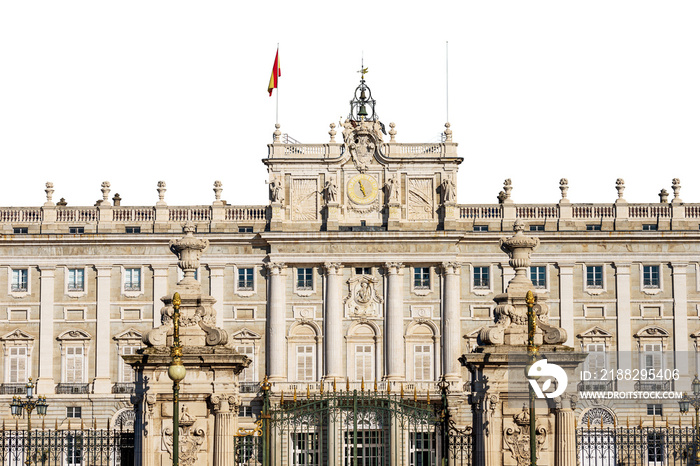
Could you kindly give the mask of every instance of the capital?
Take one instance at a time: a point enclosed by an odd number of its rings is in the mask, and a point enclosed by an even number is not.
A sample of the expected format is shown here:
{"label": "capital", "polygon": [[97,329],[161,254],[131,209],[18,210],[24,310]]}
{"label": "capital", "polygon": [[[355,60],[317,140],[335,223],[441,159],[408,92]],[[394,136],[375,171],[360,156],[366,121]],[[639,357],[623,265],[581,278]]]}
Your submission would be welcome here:
{"label": "capital", "polygon": [[394,274],[398,274],[400,270],[403,266],[403,263],[397,262],[387,262],[383,265],[388,274],[392,275]]}
{"label": "capital", "polygon": [[461,268],[461,264],[458,262],[448,261],[450,262],[443,262],[441,265],[442,270],[444,274],[454,274],[459,273],[459,272]]}
{"label": "capital", "polygon": [[282,270],[285,266],[285,264],[280,262],[269,262],[264,264],[265,267],[268,272],[268,274],[275,275],[279,275],[282,271]]}
{"label": "capital", "polygon": [[341,263],[335,262],[325,262],[323,266],[324,271],[325,270],[326,275],[334,275],[339,273],[343,266]]}

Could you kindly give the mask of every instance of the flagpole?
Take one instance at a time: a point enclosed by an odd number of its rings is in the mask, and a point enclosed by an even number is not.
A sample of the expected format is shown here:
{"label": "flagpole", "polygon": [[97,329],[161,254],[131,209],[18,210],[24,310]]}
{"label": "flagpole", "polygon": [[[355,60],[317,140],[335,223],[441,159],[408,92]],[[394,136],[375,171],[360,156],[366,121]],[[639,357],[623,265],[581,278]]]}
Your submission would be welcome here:
{"label": "flagpole", "polygon": [[[276,102],[276,124],[279,124],[278,112],[279,106],[279,81],[276,76],[277,85]],[[277,43],[277,70],[274,71],[278,74],[279,66],[279,43]]]}
{"label": "flagpole", "polygon": [[448,41],[446,41],[446,122],[449,122],[449,83],[448,64],[449,58],[448,45]]}

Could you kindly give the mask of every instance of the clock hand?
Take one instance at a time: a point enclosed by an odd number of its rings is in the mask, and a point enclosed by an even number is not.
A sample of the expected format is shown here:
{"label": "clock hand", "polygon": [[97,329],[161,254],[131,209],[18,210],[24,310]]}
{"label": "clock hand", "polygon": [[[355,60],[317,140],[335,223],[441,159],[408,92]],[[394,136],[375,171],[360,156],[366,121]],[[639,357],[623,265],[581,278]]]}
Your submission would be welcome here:
{"label": "clock hand", "polygon": [[367,195],[364,187],[361,181],[359,181],[359,183],[360,189],[363,195],[363,197],[367,197]]}

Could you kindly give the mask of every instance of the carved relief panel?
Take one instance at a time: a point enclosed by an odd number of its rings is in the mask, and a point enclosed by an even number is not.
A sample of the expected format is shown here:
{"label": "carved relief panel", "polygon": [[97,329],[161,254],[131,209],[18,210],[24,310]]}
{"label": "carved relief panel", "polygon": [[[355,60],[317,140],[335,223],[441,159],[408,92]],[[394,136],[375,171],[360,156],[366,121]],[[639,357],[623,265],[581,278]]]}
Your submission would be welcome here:
{"label": "carved relief panel", "polygon": [[295,221],[313,221],[317,219],[318,215],[318,183],[316,178],[298,178],[292,180],[291,191],[291,219]]}
{"label": "carved relief panel", "polygon": [[383,299],[378,295],[378,279],[368,275],[359,275],[351,278],[348,282],[348,294],[344,300],[345,306],[345,314],[347,318],[380,317],[381,313]]}
{"label": "carved relief panel", "polygon": [[434,195],[435,191],[433,178],[412,178],[408,180],[408,218],[414,220],[432,220],[434,217]]}

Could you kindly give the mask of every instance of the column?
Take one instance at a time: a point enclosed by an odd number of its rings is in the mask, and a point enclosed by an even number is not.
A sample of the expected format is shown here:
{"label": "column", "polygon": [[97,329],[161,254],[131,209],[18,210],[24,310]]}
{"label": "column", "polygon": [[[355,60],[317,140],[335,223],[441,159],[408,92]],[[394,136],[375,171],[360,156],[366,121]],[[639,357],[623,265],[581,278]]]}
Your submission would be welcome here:
{"label": "column", "polygon": [[577,462],[576,441],[575,416],[571,408],[570,400],[563,397],[560,408],[556,409],[555,422],[556,433],[555,436],[555,464],[558,466],[576,466]]}
{"label": "column", "polygon": [[[630,263],[616,263],[614,265],[616,272],[617,323],[617,329],[616,336],[617,340],[618,362],[618,368],[625,369],[633,369],[632,351],[631,312],[630,268]],[[621,380],[618,383],[618,390],[633,391],[633,382]]]}
{"label": "column", "polygon": [[235,436],[237,428],[237,409],[235,396],[217,395],[211,395],[211,400],[214,407],[215,420],[214,423],[214,466],[235,466]]}
{"label": "column", "polygon": [[97,297],[96,314],[95,357],[96,375],[94,381],[94,393],[111,393],[110,360],[110,346],[111,342],[110,333],[110,296],[111,278],[112,266],[96,266],[97,278],[96,299]]}
{"label": "column", "polygon": [[573,290],[574,286],[573,279],[573,264],[564,264],[558,263],[559,270],[560,294],[560,327],[566,331],[567,335],[567,339],[565,345],[572,347],[574,346],[574,299]]}
{"label": "column", "polygon": [[53,375],[53,371],[55,363],[54,358],[54,295],[55,267],[40,267],[40,312],[39,335],[39,369],[37,383],[37,394],[53,394],[55,390]]}
{"label": "column", "polygon": [[673,280],[673,308],[674,330],[674,354],[676,359],[674,368],[677,368],[681,374],[690,374],[689,369],[691,365],[688,343],[689,338],[688,325],[687,279],[687,263],[671,263]]}
{"label": "column", "polygon": [[403,264],[394,262],[385,263],[386,274],[388,283],[387,289],[386,312],[386,357],[387,365],[385,378],[388,380],[403,380],[405,376],[404,345],[403,342],[404,335],[403,314],[403,295],[402,276],[400,273]]}
{"label": "column", "polygon": [[461,330],[460,307],[460,276],[459,276],[461,265],[456,262],[446,262],[442,264],[442,270],[444,279],[443,296],[443,314],[442,322],[443,326],[442,330],[443,340],[443,374],[447,380],[460,380],[460,365],[459,361],[460,353],[460,336]]}
{"label": "column", "polygon": [[216,299],[216,304],[215,308],[216,314],[216,326],[223,329],[224,305],[224,265],[207,265],[210,272],[210,295]]}
{"label": "column", "polygon": [[279,381],[286,380],[286,371],[285,369],[287,360],[285,335],[286,333],[286,318],[285,286],[283,273],[284,263],[266,263],[268,279],[268,310],[267,343],[267,363],[270,381]]}
{"label": "column", "polygon": [[164,266],[152,266],[153,274],[153,328],[156,328],[162,325],[161,316],[161,310],[164,304],[160,299],[168,294],[168,268]]}
{"label": "column", "polygon": [[338,263],[325,262],[324,266],[326,277],[326,282],[324,308],[325,336],[325,369],[324,380],[336,380],[340,381],[344,375],[343,367],[342,348],[343,341],[342,326],[343,310],[341,292],[342,270],[342,265]]}

